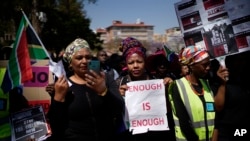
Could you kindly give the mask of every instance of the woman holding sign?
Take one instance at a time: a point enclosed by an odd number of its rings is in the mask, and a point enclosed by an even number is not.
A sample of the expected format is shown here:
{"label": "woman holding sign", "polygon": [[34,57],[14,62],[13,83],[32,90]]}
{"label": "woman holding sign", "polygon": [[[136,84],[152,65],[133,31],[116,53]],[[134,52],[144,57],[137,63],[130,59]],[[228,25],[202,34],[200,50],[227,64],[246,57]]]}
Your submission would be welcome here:
{"label": "woman holding sign", "polygon": [[[197,46],[190,46],[181,51],[180,59],[181,63],[189,66],[190,70],[190,74],[176,80],[170,85],[169,90],[169,99],[171,103],[175,125],[176,140],[197,141],[203,140],[207,141],[211,140],[213,133],[214,129],[215,109],[213,93],[206,78],[207,75],[210,69],[210,57],[207,51],[196,47]],[[221,73],[225,73],[222,70]]]}
{"label": "woman holding sign", "polygon": [[[170,132],[169,130],[173,130],[173,127],[165,127],[169,129],[158,128],[155,130],[151,130],[151,128],[146,129],[142,127],[141,130],[137,130],[132,126],[142,126],[153,122],[147,122],[146,118],[151,115],[141,115],[145,113],[138,114],[138,117],[145,119],[141,125],[138,119],[138,122],[134,122],[129,119],[133,110],[139,107],[137,106],[133,107],[130,109],[127,107],[132,103],[127,103],[128,91],[132,92],[132,89],[129,90],[129,83],[138,84],[142,84],[148,82],[154,78],[146,71],[146,50],[141,43],[136,39],[131,37],[127,37],[129,38],[124,39],[121,44],[120,51],[122,51],[126,64],[128,74],[117,79],[117,82],[120,87],[119,88],[121,95],[125,98],[126,106],[127,104],[126,112],[123,118],[125,122],[124,128],[123,132],[122,130],[119,137],[118,135],[118,140],[123,141],[155,141],[155,140],[159,141],[164,140],[171,141],[175,140],[174,136],[174,132]],[[145,111],[150,109],[152,105],[148,102],[142,103],[139,102],[141,109]],[[160,81],[164,85],[168,85],[172,81],[171,77],[166,79]],[[168,103],[165,100],[166,96],[165,95],[165,90],[164,88],[163,93],[164,104]],[[133,97],[132,100],[139,101],[139,97]],[[167,111],[162,114],[168,120],[169,120],[166,115]],[[143,91],[140,95],[144,95]],[[167,105],[164,105],[165,110]],[[165,121],[171,123],[172,121]],[[151,99],[146,99],[149,101]],[[156,122],[156,117],[154,121]],[[160,123],[159,120],[157,123]],[[143,89],[143,87],[140,88]],[[125,95],[126,92],[126,97]]]}
{"label": "woman holding sign", "polygon": [[91,50],[88,44],[85,40],[78,38],[68,45],[63,56],[63,57],[69,65],[70,69],[74,74],[67,78],[64,76],[59,77],[55,84],[55,94],[52,100],[48,116],[52,131],[52,140],[59,141],[101,141],[114,140],[115,133],[114,124],[114,120],[118,114],[122,113],[124,108],[124,102],[118,90],[116,83],[113,78],[110,77],[103,72],[96,72],[92,70],[89,70],[89,63],[92,58]]}

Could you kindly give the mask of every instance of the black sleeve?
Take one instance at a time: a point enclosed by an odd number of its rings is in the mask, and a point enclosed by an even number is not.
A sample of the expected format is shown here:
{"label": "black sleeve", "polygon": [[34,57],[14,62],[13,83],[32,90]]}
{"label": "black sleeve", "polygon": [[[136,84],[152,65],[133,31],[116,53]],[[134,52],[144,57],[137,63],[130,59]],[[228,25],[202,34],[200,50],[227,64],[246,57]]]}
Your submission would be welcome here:
{"label": "black sleeve", "polygon": [[64,136],[64,134],[66,127],[66,118],[67,116],[65,112],[67,111],[66,108],[66,103],[64,102],[60,102],[56,101],[52,98],[50,107],[48,113],[48,118],[50,125],[52,133],[51,139],[52,138],[54,140],[62,140]]}
{"label": "black sleeve", "polygon": [[179,91],[178,90],[176,83],[173,87],[172,96],[173,101],[176,112],[176,116],[179,118],[180,126],[181,129],[183,133],[188,141],[198,141],[198,139],[199,139],[194,130],[191,123],[190,118],[186,109],[183,102],[182,102]]}
{"label": "black sleeve", "polygon": [[119,90],[118,86],[115,80],[110,76],[106,74],[106,82],[107,88],[108,90],[106,94],[103,98],[108,107],[108,108],[114,110],[111,112],[116,115],[124,112],[125,106],[125,102],[120,93]]}

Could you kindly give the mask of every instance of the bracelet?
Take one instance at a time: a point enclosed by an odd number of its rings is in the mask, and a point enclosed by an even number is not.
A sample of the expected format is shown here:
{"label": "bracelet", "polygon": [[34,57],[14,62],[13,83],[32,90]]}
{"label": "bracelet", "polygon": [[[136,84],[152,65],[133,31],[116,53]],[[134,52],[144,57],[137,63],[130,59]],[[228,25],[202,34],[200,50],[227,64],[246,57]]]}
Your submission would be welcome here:
{"label": "bracelet", "polygon": [[104,92],[101,93],[100,96],[105,96],[108,90],[109,89],[105,88]]}

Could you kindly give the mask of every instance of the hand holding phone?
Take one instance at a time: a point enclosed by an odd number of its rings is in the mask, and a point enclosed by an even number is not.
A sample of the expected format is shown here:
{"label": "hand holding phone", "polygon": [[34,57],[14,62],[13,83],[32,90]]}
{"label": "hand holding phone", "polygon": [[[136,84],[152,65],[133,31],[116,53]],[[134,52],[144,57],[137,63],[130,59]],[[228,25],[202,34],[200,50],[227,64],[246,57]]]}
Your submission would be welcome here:
{"label": "hand holding phone", "polygon": [[88,65],[89,70],[92,70],[96,72],[97,73],[101,72],[100,71],[100,61],[98,60],[91,60],[88,64]]}

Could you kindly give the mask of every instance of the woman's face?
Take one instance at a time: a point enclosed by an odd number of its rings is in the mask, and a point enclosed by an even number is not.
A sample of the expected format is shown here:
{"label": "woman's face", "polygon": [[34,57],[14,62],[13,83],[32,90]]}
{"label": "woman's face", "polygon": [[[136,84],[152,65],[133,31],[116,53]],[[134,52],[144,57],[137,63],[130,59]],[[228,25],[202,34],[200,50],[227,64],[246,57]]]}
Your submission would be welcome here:
{"label": "woman's face", "polygon": [[170,62],[167,61],[165,55],[164,57],[162,56],[160,57],[156,59],[155,59],[153,63],[156,64],[156,73],[159,73],[161,75],[165,75],[167,73],[168,69],[168,63]]}
{"label": "woman's face", "polygon": [[189,74],[189,69],[187,65],[182,65],[181,68],[181,75],[184,76],[188,74]]}
{"label": "woman's face", "polygon": [[131,75],[133,76],[131,77],[140,77],[144,74],[145,68],[145,61],[143,57],[137,54],[133,54],[127,59],[126,63],[128,70],[130,74]]}
{"label": "woman's face", "polygon": [[104,51],[100,51],[97,56],[98,60],[102,63],[105,63],[107,61],[108,57],[106,52]]}
{"label": "woman's face", "polygon": [[80,76],[83,75],[88,72],[88,63],[91,61],[92,57],[91,53],[90,53],[89,49],[85,48],[83,48],[81,49],[76,52],[75,53],[72,57],[72,60],[70,66],[71,66],[74,73]]}
{"label": "woman's face", "polygon": [[210,59],[209,57],[205,59],[200,62],[194,64],[190,66],[192,70],[192,74],[193,73],[199,78],[204,78],[208,73],[210,69],[210,63],[211,65]]}
{"label": "woman's face", "polygon": [[159,65],[157,67],[157,72],[161,73],[162,74],[167,73],[167,66],[163,64]]}

